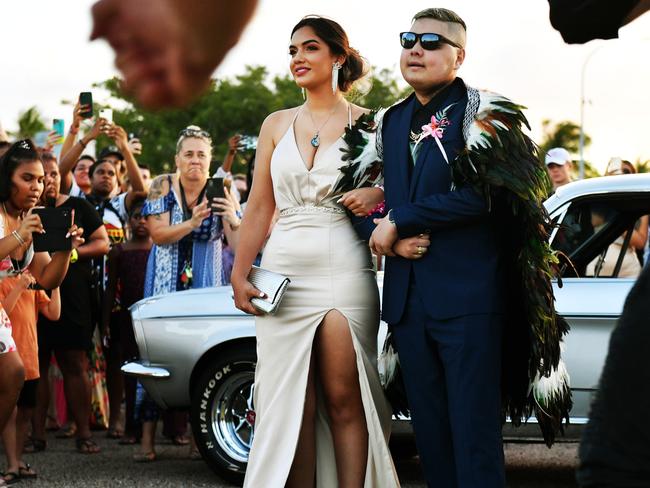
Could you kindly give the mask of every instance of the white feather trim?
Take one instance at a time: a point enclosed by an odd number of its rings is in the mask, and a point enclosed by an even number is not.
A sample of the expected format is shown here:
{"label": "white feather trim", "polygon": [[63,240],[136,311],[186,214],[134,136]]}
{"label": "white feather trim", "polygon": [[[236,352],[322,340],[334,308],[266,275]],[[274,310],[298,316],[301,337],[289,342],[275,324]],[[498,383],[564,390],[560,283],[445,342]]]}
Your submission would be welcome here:
{"label": "white feather trim", "polygon": [[467,146],[470,150],[485,149],[491,146],[490,140],[491,136],[480,127],[479,121],[485,123],[486,121],[494,127],[500,129],[508,129],[501,121],[496,119],[487,117],[494,111],[510,113],[516,113],[516,112],[495,104],[495,102],[511,102],[507,98],[495,93],[481,90],[479,107],[474,120],[470,126],[467,141]]}

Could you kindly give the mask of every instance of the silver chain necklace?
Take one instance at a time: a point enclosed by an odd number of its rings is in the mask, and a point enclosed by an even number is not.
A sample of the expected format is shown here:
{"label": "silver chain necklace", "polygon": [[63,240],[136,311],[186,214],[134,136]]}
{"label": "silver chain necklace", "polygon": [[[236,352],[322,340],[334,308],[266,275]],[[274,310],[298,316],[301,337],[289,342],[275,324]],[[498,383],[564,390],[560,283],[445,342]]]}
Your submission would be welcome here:
{"label": "silver chain necklace", "polygon": [[[322,125],[316,129],[315,134],[311,139],[310,143],[314,148],[318,148],[320,144],[320,138],[319,136],[320,132],[329,121],[339,105],[341,100],[334,105],[334,106],[328,117]],[[316,123],[315,122],[312,114],[310,110],[306,108],[310,116],[313,126],[316,127]],[[304,106],[307,107],[306,103]]]}

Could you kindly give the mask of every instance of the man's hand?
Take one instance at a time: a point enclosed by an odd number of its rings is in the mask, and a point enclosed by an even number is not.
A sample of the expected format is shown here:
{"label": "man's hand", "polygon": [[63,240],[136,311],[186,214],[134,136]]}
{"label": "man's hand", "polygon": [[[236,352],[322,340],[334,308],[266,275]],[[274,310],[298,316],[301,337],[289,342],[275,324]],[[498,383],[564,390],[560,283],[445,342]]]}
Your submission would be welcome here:
{"label": "man's hand", "polygon": [[240,0],[236,2],[225,0],[137,0],[100,0],[92,8],[94,26],[91,39],[105,38],[115,51],[115,64],[125,77],[125,87],[146,108],[159,108],[167,106],[182,106],[200,95],[203,90],[209,86],[211,75],[229,50],[236,44],[243,29],[254,12],[257,0]]}
{"label": "man's hand", "polygon": [[406,259],[415,260],[422,258],[427,251],[430,245],[430,236],[426,234],[419,234],[421,235],[398,240],[393,247],[393,250],[395,254]]}
{"label": "man's hand", "polygon": [[371,236],[369,243],[371,251],[375,254],[389,256],[396,256],[392,249],[399,236],[398,235],[396,225],[390,222],[388,216],[380,219],[373,219],[373,221],[377,226]]}

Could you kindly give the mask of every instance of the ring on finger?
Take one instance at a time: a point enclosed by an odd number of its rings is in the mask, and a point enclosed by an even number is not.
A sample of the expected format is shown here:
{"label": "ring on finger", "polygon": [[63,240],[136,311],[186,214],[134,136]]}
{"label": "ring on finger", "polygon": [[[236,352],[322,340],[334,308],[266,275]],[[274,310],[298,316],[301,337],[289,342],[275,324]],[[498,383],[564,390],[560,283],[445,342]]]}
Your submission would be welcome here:
{"label": "ring on finger", "polygon": [[426,249],[422,246],[417,246],[416,249],[416,254],[420,255],[424,254],[424,253]]}

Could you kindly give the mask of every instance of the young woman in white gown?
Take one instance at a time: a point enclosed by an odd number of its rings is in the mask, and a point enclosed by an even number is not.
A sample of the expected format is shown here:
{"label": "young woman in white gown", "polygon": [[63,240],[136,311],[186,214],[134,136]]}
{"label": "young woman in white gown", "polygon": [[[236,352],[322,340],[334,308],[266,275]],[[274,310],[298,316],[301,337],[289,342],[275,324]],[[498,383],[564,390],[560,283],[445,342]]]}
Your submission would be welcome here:
{"label": "young woman in white gown", "polygon": [[[293,30],[289,49],[291,72],[298,86],[306,91],[306,101],[302,106],[269,114],[262,126],[258,142],[254,181],[242,226],[232,279],[237,308],[258,315],[249,300],[260,292],[246,279],[277,207],[280,215],[264,251],[261,267],[288,276],[292,281],[276,314],[256,317],[257,361],[254,397],[256,413],[255,433],[244,485],[250,487],[393,487],[400,486],[388,447],[391,412],[383,394],[377,370],[377,335],[379,323],[379,297],[368,244],[358,237],[337,193],[331,190],[342,165],[343,131],[367,110],[347,102],[342,95],[364,73],[364,64],[358,53],[349,47],[347,35],[335,21],[319,17],[302,18]],[[381,189],[354,190],[344,201],[357,214],[363,214],[384,198]],[[332,82],[339,64],[338,83]]]}

